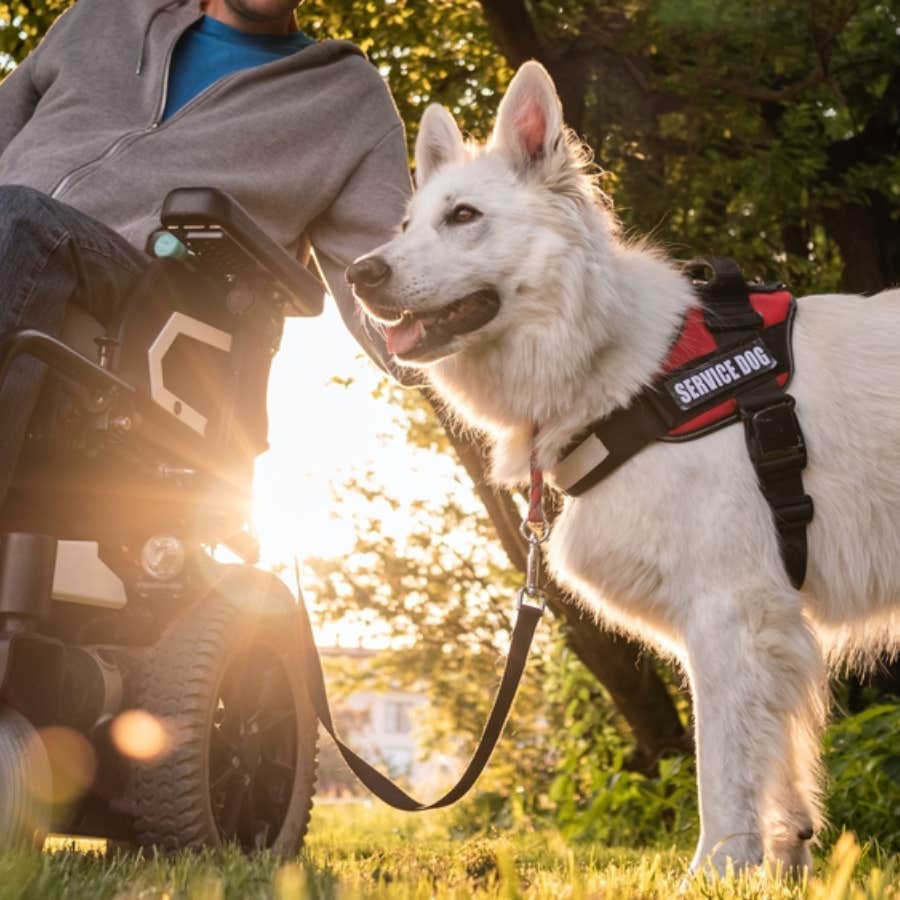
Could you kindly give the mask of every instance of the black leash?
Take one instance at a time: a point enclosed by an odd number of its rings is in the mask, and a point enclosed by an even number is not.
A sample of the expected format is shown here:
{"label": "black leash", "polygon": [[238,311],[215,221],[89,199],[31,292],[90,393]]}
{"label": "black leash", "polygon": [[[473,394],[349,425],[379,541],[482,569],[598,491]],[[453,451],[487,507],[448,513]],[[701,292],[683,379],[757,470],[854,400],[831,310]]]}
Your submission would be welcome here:
{"label": "black leash", "polygon": [[541,501],[542,481],[540,470],[533,467],[529,515],[521,529],[529,544],[526,584],[518,593],[517,614],[504,671],[487,721],[475,751],[456,785],[436,801],[426,804],[418,801],[363,759],[338,736],[332,717],[326,691],[323,671],[307,611],[303,603],[298,604],[304,639],[308,649],[305,660],[307,694],[319,721],[334,741],[345,762],[366,788],[387,804],[397,809],[412,812],[441,808],[452,804],[463,797],[477,780],[489,760],[498,741],[515,697],[526,663],[535,631],[545,607],[546,597],[540,586],[541,562],[540,546],[549,535]]}
{"label": "black leash", "polygon": [[463,797],[476,781],[487,763],[499,738],[513,701],[524,669],[534,633],[542,614],[543,607],[523,602],[519,608],[516,622],[513,630],[508,658],[492,709],[476,749],[459,782],[441,798],[429,804],[422,803],[411,796],[353,751],[336,733],[327,698],[320,658],[315,647],[308,617],[304,607],[300,604],[302,626],[306,632],[309,645],[306,686],[309,698],[320,722],[333,739],[347,765],[366,787],[380,799],[394,808],[406,811],[422,811],[448,806]]}

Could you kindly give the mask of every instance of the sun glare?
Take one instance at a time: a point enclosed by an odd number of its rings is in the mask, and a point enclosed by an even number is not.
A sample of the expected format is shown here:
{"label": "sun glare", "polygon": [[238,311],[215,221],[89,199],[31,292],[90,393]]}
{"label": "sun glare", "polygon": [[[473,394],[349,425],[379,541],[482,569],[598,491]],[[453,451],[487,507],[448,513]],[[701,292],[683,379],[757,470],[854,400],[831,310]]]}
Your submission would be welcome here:
{"label": "sun glare", "polygon": [[[254,488],[254,521],[261,543],[263,565],[292,567],[295,556],[301,563],[311,557],[336,558],[351,553],[354,542],[353,512],[364,512],[367,503],[343,487],[349,478],[373,470],[377,487],[384,486],[391,497],[401,501],[401,511],[378,510],[386,532],[401,538],[410,526],[402,507],[415,500],[430,500],[451,491],[458,495],[460,485],[453,480],[456,460],[416,450],[406,443],[402,427],[397,422],[398,411],[385,400],[372,397],[381,376],[350,335],[329,298],[323,315],[315,319],[289,319],[280,351],[273,364],[269,388],[269,451],[257,460]],[[356,643],[366,635],[340,632],[341,643]],[[331,630],[323,640],[335,639]],[[339,508],[334,501],[335,494],[341,498]]]}
{"label": "sun glare", "polygon": [[371,457],[379,430],[390,426],[390,412],[370,398],[379,377],[373,366],[359,356],[331,302],[319,318],[288,320],[280,352],[273,363],[269,388],[269,451],[257,460],[254,485],[254,520],[262,542],[263,561],[268,564],[290,562],[295,555],[304,558],[311,556],[334,557],[349,552],[353,543],[352,523],[334,518],[331,489]]}

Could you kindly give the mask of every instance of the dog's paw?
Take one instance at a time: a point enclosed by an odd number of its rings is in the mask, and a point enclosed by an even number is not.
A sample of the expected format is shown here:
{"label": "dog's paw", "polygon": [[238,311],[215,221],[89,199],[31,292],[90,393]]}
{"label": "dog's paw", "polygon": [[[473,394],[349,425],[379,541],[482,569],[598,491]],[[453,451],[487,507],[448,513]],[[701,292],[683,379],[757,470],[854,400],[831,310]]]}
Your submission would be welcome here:
{"label": "dog's paw", "polygon": [[808,842],[812,837],[812,832],[810,828],[809,837],[803,838],[790,842],[781,842],[773,843],[766,855],[766,868],[776,875],[786,879],[801,881],[806,877],[810,877],[813,872],[813,862],[811,850]]}
{"label": "dog's paw", "polygon": [[715,842],[705,842],[698,846],[690,867],[691,874],[719,877],[757,869],[763,865],[763,850],[761,836],[755,832],[734,833]]}

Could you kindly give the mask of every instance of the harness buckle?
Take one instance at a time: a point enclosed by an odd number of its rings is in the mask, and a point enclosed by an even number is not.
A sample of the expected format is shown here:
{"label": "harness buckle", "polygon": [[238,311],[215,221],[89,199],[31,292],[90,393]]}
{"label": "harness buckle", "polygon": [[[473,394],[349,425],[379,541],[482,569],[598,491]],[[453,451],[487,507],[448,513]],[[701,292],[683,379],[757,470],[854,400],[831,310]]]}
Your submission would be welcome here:
{"label": "harness buckle", "polygon": [[783,399],[773,404],[745,414],[745,431],[749,455],[758,474],[762,476],[774,475],[790,469],[804,469],[807,463],[807,452],[805,443],[795,411],[795,399],[786,394]]}
{"label": "harness buckle", "polygon": [[796,501],[783,504],[773,504],[773,510],[777,521],[781,526],[790,528],[803,527],[811,523],[814,513],[814,504],[812,498],[805,494]]}

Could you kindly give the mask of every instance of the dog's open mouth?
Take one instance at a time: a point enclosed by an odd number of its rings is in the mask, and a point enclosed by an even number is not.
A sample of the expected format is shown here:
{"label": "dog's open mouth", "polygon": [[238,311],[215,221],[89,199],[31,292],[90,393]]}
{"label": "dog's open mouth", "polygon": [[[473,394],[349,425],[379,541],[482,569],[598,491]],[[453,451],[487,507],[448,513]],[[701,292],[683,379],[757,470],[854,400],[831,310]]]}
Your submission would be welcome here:
{"label": "dog's open mouth", "polygon": [[499,297],[495,291],[486,289],[474,292],[435,311],[416,313],[404,311],[400,319],[387,324],[385,330],[388,351],[402,360],[416,360],[426,358],[445,345],[454,337],[474,331],[488,323],[497,313],[500,307]]}

